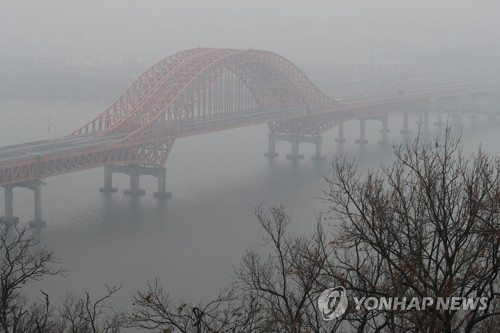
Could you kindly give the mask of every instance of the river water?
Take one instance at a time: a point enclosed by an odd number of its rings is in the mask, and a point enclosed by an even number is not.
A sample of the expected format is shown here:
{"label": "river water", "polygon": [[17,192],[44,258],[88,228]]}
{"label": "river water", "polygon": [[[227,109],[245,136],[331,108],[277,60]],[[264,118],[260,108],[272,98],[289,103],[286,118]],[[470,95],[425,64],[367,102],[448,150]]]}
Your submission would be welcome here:
{"label": "river water", "polygon": [[[219,289],[231,281],[233,268],[237,266],[246,248],[262,245],[262,233],[254,215],[254,207],[283,204],[292,217],[292,229],[296,232],[307,232],[313,229],[316,214],[328,208],[319,199],[325,186],[323,176],[330,172],[330,162],[336,154],[345,153],[355,157],[362,167],[375,167],[392,159],[392,148],[378,145],[380,122],[368,121],[367,139],[371,142],[362,150],[354,142],[359,132],[357,121],[345,124],[344,131],[347,142],[341,146],[334,142],[338,131],[334,129],[324,135],[324,153],[328,160],[318,163],[308,159],[314,152],[314,145],[301,144],[301,151],[307,158],[294,163],[283,157],[291,151],[288,143],[278,143],[277,150],[281,155],[273,162],[263,157],[267,147],[267,126],[252,127],[181,139],[176,142],[167,163],[167,186],[174,196],[163,203],[154,199],[152,194],[156,189],[155,178],[141,177],[141,185],[148,193],[138,198],[125,197],[122,192],[130,183],[125,175],[114,175],[114,184],[120,192],[110,195],[101,194],[98,189],[102,184],[103,172],[102,168],[46,179],[47,186],[43,188],[43,214],[48,226],[37,234],[41,241],[58,255],[68,271],[64,277],[52,277],[28,288],[26,292],[34,297],[41,288],[57,299],[69,292],[81,293],[87,290],[97,296],[104,292],[104,284],[123,284],[122,290],[114,297],[114,305],[125,310],[131,306],[131,295],[149,279],[159,277],[174,299],[183,298],[192,301],[214,297]],[[106,108],[105,103],[77,103],[22,100],[18,101],[0,101],[0,146],[67,134]],[[485,150],[496,154],[500,152],[494,123],[479,119],[475,127],[467,126],[462,133],[466,151],[476,150],[480,142]],[[33,196],[30,190],[15,188],[15,213],[23,223],[33,218]],[[401,117],[390,117],[391,140],[400,140]],[[0,208],[3,213],[3,190],[0,194]],[[413,116],[410,123],[415,132],[417,128]]]}

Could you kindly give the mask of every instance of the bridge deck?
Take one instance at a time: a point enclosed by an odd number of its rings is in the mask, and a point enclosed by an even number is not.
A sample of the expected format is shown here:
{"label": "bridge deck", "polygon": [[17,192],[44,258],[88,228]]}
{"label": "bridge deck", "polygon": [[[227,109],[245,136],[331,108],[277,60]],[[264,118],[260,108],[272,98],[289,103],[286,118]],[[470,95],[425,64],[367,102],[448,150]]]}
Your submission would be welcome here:
{"label": "bridge deck", "polygon": [[69,151],[76,150],[85,149],[103,145],[114,142],[120,138],[116,137],[97,138],[96,139],[84,134],[83,136],[73,137],[67,137],[56,139],[31,142],[15,145],[0,147],[0,164],[7,162],[12,162],[27,159],[32,159],[37,156],[42,156]]}
{"label": "bridge deck", "polygon": [[[92,134],[72,136],[50,140],[44,140],[0,147],[0,186],[38,177],[49,176],[91,168],[108,163],[105,155],[109,152],[121,158],[126,162],[131,155],[123,150],[131,147],[135,144],[148,144],[156,139],[167,140],[241,127],[251,126],[276,121],[285,121],[313,117],[318,117],[333,124],[348,120],[382,116],[392,112],[411,112],[428,103],[428,98],[446,98],[468,93],[478,93],[492,90],[499,91],[500,87],[496,84],[488,82],[483,82],[479,85],[473,84],[455,84],[401,92],[395,91],[383,94],[377,94],[340,98],[336,100],[339,105],[332,109],[321,110],[313,115],[306,113],[303,108],[293,108],[282,110],[270,110],[266,112],[253,112],[216,118],[212,117],[198,121],[188,121],[184,123],[179,123],[170,128],[168,122],[165,130],[153,127],[132,144],[121,140],[129,134],[96,137]],[[40,165],[48,168],[46,173],[39,173]]]}
{"label": "bridge deck", "polygon": [[[81,135],[77,136],[71,136],[55,139],[38,141],[0,147],[0,165],[7,162],[13,162],[25,159],[32,159],[38,156],[43,157],[51,154],[82,150],[101,146],[119,141],[126,135],[118,135],[96,138],[91,135]],[[282,119],[308,116],[303,109],[287,109],[285,110],[275,110],[263,113],[253,113],[237,116],[226,117],[217,119],[208,119],[202,122],[190,122],[176,128],[174,136],[181,137],[195,135],[201,130],[205,129],[222,130],[221,127],[243,127],[258,124],[264,124],[272,119]]]}

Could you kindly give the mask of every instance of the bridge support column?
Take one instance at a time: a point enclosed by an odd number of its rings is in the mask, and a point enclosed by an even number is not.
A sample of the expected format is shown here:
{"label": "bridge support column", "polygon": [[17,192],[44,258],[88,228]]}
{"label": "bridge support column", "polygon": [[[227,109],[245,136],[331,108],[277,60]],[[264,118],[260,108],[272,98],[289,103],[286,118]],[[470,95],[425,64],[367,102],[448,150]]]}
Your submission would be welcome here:
{"label": "bridge support column", "polygon": [[322,155],[322,143],[323,145],[322,137],[319,135],[290,134],[283,133],[271,133],[269,137],[270,142],[269,151],[265,156],[274,157],[279,154],[273,153],[274,146],[277,141],[283,141],[287,142],[291,144],[291,153],[286,155],[286,159],[298,160],[303,159],[304,155],[300,153],[299,147],[301,143],[310,143],[315,144],[316,149],[315,154],[311,159],[314,160],[321,160],[325,159]]}
{"label": "bridge support column", "polygon": [[14,208],[13,193],[14,186],[9,185],[11,186],[5,186],[4,190],[5,192],[5,216],[1,218],[0,219],[0,223],[9,226],[16,224],[19,220],[19,218],[14,216],[13,212]]}
{"label": "bridge support column", "polygon": [[286,156],[287,159],[295,160],[299,160],[304,158],[304,155],[300,154],[299,149],[300,143],[300,139],[299,135],[293,135],[291,138],[290,142],[291,144],[291,153],[287,155]]}
{"label": "bridge support column", "polygon": [[117,188],[112,186],[112,178],[113,170],[111,166],[104,166],[104,186],[100,188],[100,192],[105,193],[112,193],[117,192]]}
{"label": "bridge support column", "polygon": [[30,187],[34,192],[34,219],[29,222],[29,226],[38,228],[39,227],[45,227],[47,222],[42,219],[42,185],[44,185],[44,183],[40,181],[35,181]]}
{"label": "bridge support column", "polygon": [[459,128],[462,128],[463,126],[463,125],[460,113],[458,112],[454,113],[451,115],[452,119],[453,125]]}
{"label": "bridge support column", "polygon": [[496,96],[495,96],[492,94],[490,94],[489,99],[489,105],[488,118],[490,122],[495,122],[497,118],[496,107]]}
{"label": "bridge support column", "polygon": [[6,186],[4,190],[5,192],[5,216],[8,220],[9,219],[13,218],[13,186]]}
{"label": "bridge support column", "polygon": [[417,123],[419,127],[419,134],[425,136],[426,136],[430,135],[429,128],[429,113],[427,110],[422,113],[419,114],[419,120]]}
{"label": "bridge support column", "polygon": [[158,188],[157,192],[154,192],[154,197],[159,198],[168,198],[172,196],[171,192],[166,191],[166,167],[148,167],[137,165],[107,165],[105,171],[105,187],[103,188],[113,189],[110,183],[111,178],[109,175],[113,173],[124,173],[130,177],[130,189],[126,189],[122,192],[126,195],[135,196],[143,195],[147,192],[143,189],[140,189],[140,176],[152,176],[158,179]]}
{"label": "bridge support column", "polygon": [[320,161],[326,160],[322,153],[323,141],[321,136],[317,136],[315,139],[315,155],[311,157],[311,160]]}
{"label": "bridge support column", "polygon": [[366,139],[366,119],[362,118],[361,120],[360,118],[360,138],[361,139],[354,141],[362,146],[369,142]]}
{"label": "bridge support column", "polygon": [[274,133],[270,133],[269,136],[268,148],[268,152],[264,154],[265,157],[274,158],[278,156],[280,154],[276,153],[276,137]]}
{"label": "bridge support column", "polygon": [[138,196],[143,195],[146,193],[144,189],[140,189],[140,174],[138,170],[138,168],[131,168],[131,172],[129,173],[130,181],[130,189],[125,189],[123,193],[126,195],[134,196]]}
{"label": "bridge support column", "polygon": [[499,111],[500,111],[500,95],[496,94],[498,95],[493,96],[493,101],[492,99],[493,104],[493,108],[492,112],[495,116],[495,119],[497,119]]}
{"label": "bridge support column", "polygon": [[400,131],[400,133],[404,136],[402,137],[406,138],[413,133],[412,132],[412,131],[408,129],[408,120],[409,116],[407,112],[406,112],[404,113],[403,114],[403,130]]}
{"label": "bridge support column", "polygon": [[477,96],[474,94],[472,94],[471,99],[471,108],[469,118],[471,121],[472,125],[475,125],[475,123],[478,117],[479,117],[477,113]]}
{"label": "bridge support column", "polygon": [[471,119],[471,124],[474,125],[476,124],[476,120],[480,117],[477,114],[473,113],[472,112],[469,116],[470,121]]}
{"label": "bridge support column", "polygon": [[346,141],[344,138],[344,124],[342,121],[338,126],[338,138],[334,140],[339,143],[342,143]]}
{"label": "bridge support column", "polygon": [[443,115],[441,111],[439,111],[438,114],[438,118],[436,122],[433,124],[439,129],[437,130],[441,130],[445,124],[443,121]]}
{"label": "bridge support column", "polygon": [[156,176],[158,181],[158,191],[154,193],[154,197],[157,198],[162,199],[169,198],[173,195],[172,194],[171,192],[166,191],[166,168],[162,167],[163,168],[156,168],[157,174]]}
{"label": "bridge support column", "polygon": [[443,108],[444,110],[443,104],[444,100],[443,99],[439,99],[438,102],[438,119],[434,124],[437,128],[438,126],[438,130],[441,130],[444,125],[445,125],[442,118],[443,118]]}
{"label": "bridge support column", "polygon": [[388,128],[388,117],[386,116],[381,119],[382,123],[382,128],[380,131],[382,135],[381,141],[378,143],[381,145],[385,145],[389,144],[388,138],[388,134],[390,131]]}

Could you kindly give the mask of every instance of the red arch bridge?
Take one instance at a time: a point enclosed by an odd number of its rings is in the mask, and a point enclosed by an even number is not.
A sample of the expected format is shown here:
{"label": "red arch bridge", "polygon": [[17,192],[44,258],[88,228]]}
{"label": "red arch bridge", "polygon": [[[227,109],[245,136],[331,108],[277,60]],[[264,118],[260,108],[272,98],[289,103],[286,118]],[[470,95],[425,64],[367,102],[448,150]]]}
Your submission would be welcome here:
{"label": "red arch bridge", "polygon": [[492,81],[468,82],[416,90],[343,99],[334,99],[321,92],[296,65],[276,54],[260,50],[217,49],[197,48],[180,52],[160,61],[146,71],[108,108],[95,118],[64,138],[25,143],[0,148],[0,184],[5,190],[5,216],[1,219],[5,223],[16,223],[13,211],[13,188],[26,187],[34,190],[35,204],[34,225],[44,225],[41,212],[41,190],[44,178],[104,166],[104,185],[100,191],[107,192],[117,191],[112,186],[112,174],[117,171],[130,175],[130,189],[124,191],[130,195],[145,194],[139,187],[139,177],[147,174],[158,178],[158,190],[154,195],[159,198],[170,196],[165,187],[165,163],[176,139],[234,128],[265,124],[269,126],[269,149],[265,156],[276,157],[275,142],[282,139],[291,143],[291,153],[287,157],[293,159],[304,158],[299,152],[299,143],[308,142],[316,145],[315,159],[322,160],[322,133],[336,126],[340,127],[338,141],[343,142],[343,123],[352,120],[360,121],[359,144],[365,144],[365,122],[369,119],[380,120],[382,127],[382,143],[387,142],[387,119],[390,114],[403,113],[403,135],[408,135],[408,115],[419,111],[422,131],[428,132],[430,106],[467,100],[472,110],[485,110],[476,106],[476,99],[488,100],[489,112],[493,114],[499,103],[500,84]]}

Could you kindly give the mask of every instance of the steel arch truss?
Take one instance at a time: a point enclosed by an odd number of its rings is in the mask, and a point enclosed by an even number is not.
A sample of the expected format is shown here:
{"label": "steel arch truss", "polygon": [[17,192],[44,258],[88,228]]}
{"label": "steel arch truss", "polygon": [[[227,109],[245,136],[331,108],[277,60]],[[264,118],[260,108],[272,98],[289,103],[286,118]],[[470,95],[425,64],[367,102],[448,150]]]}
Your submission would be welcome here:
{"label": "steel arch truss", "polygon": [[113,135],[122,136],[123,142],[138,141],[143,142],[181,136],[187,131],[208,130],[213,126],[221,127],[220,121],[225,121],[229,124],[259,117],[279,118],[275,115],[290,110],[301,111],[308,114],[331,108],[336,104],[332,99],[321,92],[305,75],[299,68],[284,58],[273,53],[257,50],[211,49],[192,49],[167,58],[157,64],[145,73],[109,108],[95,119],[73,133],[76,134],[93,134],[100,137]]}
{"label": "steel arch truss", "polygon": [[210,49],[196,48],[177,53],[158,62],[136,79],[122,95],[103,112],[98,116],[72,133],[72,135],[93,134],[101,132],[112,126],[122,120],[124,116],[138,108],[145,101],[156,92],[156,90],[163,81],[168,78],[170,73],[174,72],[180,66],[187,63],[193,58],[204,54]]}

